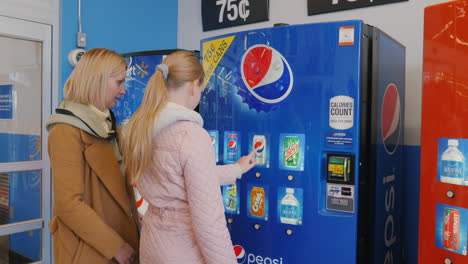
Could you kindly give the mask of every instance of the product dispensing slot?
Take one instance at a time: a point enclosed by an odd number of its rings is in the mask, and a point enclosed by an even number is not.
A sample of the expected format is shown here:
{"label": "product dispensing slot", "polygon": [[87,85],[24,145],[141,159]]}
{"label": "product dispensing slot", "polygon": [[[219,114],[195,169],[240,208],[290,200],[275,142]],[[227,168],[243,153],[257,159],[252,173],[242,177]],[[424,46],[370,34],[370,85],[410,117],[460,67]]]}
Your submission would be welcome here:
{"label": "product dispensing slot", "polygon": [[350,154],[344,154],[330,153],[327,154],[326,163],[327,173],[326,177],[327,181],[326,206],[328,210],[347,212],[351,213],[354,212],[355,189],[354,180],[355,182],[354,167],[354,155]]}

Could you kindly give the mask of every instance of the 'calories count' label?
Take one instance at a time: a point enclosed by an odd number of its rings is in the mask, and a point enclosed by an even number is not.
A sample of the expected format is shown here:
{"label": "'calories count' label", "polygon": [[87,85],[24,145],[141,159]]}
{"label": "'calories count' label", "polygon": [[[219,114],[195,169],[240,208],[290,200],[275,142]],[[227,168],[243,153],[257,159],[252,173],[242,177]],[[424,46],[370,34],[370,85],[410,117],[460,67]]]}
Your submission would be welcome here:
{"label": "'calories count' label", "polygon": [[347,96],[335,96],[330,99],[329,112],[329,127],[339,130],[345,130],[353,127],[354,123],[354,98]]}

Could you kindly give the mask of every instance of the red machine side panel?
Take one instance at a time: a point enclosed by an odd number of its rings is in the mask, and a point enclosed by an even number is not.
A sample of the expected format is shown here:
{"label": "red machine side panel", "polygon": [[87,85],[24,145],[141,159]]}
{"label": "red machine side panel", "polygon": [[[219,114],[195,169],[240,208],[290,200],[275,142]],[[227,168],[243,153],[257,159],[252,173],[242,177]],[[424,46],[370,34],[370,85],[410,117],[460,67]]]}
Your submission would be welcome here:
{"label": "red machine side panel", "polygon": [[468,159],[468,134],[468,0],[459,0],[432,6],[425,8],[424,35],[423,94],[422,103],[421,166],[419,237],[419,264],[442,263],[468,263],[467,249],[468,201]]}

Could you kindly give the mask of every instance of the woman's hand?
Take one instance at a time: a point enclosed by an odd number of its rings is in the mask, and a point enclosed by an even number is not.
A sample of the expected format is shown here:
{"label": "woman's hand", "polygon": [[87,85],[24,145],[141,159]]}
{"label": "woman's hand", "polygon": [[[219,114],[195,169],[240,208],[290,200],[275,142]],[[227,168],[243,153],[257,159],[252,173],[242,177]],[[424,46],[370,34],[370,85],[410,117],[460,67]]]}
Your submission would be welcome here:
{"label": "woman's hand", "polygon": [[125,243],[123,245],[113,258],[120,264],[131,264],[136,263],[136,256],[137,256],[134,250],[129,244]]}
{"label": "woman's hand", "polygon": [[255,154],[257,150],[258,149],[254,149],[253,151],[246,156],[242,156],[237,162],[240,166],[242,170],[242,173],[246,173],[247,172],[257,164],[256,160],[255,159]]}

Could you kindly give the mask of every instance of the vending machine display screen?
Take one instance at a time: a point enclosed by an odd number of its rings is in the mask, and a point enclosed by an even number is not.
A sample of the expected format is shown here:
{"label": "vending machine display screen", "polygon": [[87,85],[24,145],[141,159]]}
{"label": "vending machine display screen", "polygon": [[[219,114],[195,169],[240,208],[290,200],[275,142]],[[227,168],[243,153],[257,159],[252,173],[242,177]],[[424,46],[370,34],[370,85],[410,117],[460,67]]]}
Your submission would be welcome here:
{"label": "vending machine display screen", "polygon": [[351,155],[328,155],[327,160],[327,178],[328,182],[342,183],[353,184],[354,178],[353,176],[352,163],[353,160]]}

